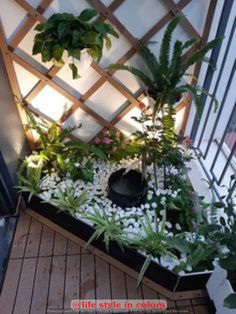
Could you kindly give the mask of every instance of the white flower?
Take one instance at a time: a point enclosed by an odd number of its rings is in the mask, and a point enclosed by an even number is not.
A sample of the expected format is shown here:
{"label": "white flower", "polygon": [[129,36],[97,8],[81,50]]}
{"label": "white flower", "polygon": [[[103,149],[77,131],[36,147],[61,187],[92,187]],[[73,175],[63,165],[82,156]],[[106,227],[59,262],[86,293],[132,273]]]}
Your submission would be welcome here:
{"label": "white flower", "polygon": [[148,194],[147,197],[148,200],[150,200],[154,197],[150,194]]}
{"label": "white flower", "polygon": [[152,208],[157,208],[157,204],[158,203],[154,202],[151,204]]}

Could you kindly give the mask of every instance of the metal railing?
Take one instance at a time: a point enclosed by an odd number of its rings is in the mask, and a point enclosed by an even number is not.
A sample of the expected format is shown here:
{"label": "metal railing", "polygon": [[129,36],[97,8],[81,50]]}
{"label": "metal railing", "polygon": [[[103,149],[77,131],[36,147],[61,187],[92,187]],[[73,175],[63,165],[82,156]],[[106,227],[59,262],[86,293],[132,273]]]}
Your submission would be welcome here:
{"label": "metal railing", "polygon": [[[236,34],[235,30],[236,24],[236,8],[235,1],[225,0],[218,5],[215,18],[218,19],[216,30],[212,30],[211,37],[220,36],[225,37],[221,45],[213,50],[210,59],[210,64],[217,64],[217,69],[214,71],[210,65],[202,69],[202,78],[200,74],[201,85],[213,95],[219,102],[219,107],[215,112],[214,108],[213,99],[205,95],[201,95],[201,101],[203,108],[200,118],[196,116],[194,110],[189,114],[195,117],[192,123],[189,123],[187,133],[193,141],[193,147],[204,172],[219,199],[226,194],[230,184],[232,176],[236,176],[236,77],[235,73],[236,65],[236,48],[235,44],[236,40]],[[236,188],[236,183],[234,182],[231,193],[235,194]]]}

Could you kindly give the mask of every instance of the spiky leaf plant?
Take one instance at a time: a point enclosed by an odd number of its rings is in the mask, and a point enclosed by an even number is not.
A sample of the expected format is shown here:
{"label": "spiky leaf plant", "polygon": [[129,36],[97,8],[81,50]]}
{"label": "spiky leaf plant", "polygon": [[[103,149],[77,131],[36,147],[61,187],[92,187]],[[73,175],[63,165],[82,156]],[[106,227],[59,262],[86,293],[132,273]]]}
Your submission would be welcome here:
{"label": "spiky leaf plant", "polygon": [[[209,93],[200,87],[182,83],[182,79],[189,67],[199,61],[206,61],[205,55],[222,41],[222,37],[218,37],[208,43],[204,46],[198,49],[190,56],[186,58],[182,58],[186,49],[192,47],[199,42],[199,38],[192,38],[184,42],[176,40],[173,46],[173,50],[171,54],[171,44],[173,33],[180,22],[182,17],[181,15],[174,17],[168,25],[163,37],[161,45],[159,59],[155,56],[147,45],[145,46],[141,44],[140,54],[145,62],[150,72],[149,76],[140,69],[134,67],[121,64],[112,64],[108,66],[108,70],[125,70],[130,72],[139,78],[144,84],[146,86],[148,95],[154,99],[155,103],[153,110],[153,116],[160,112],[166,104],[172,107],[180,95],[185,92],[189,92],[192,96],[199,114],[202,108],[201,109],[200,97],[201,93]],[[216,99],[211,94],[207,94],[214,98],[216,109],[218,104]]]}

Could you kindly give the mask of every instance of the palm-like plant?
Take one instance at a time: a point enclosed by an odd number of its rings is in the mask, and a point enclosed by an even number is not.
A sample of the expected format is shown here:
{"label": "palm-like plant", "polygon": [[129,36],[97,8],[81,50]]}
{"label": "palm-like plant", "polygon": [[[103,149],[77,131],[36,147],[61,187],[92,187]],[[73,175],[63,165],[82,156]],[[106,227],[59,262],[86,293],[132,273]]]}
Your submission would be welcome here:
{"label": "palm-like plant", "polygon": [[58,188],[58,191],[54,193],[54,197],[50,201],[51,204],[58,207],[62,210],[68,211],[73,216],[88,199],[88,195],[86,191],[81,192],[81,193],[78,197],[75,193],[75,190],[68,186],[64,192],[62,189]]}
{"label": "palm-like plant", "polygon": [[[170,49],[172,37],[174,31],[181,20],[181,16],[175,16],[168,25],[163,37],[160,49],[159,60],[148,47],[141,44],[140,54],[144,60],[151,74],[148,75],[138,68],[121,64],[112,64],[108,66],[108,70],[125,70],[130,72],[139,78],[144,84],[146,86],[148,95],[152,97],[155,102],[153,110],[153,117],[155,117],[156,113],[163,111],[165,104],[167,104],[172,107],[182,93],[189,92],[192,96],[197,108],[199,113],[201,109],[200,97],[201,93],[214,97],[198,85],[182,84],[182,79],[191,65],[199,61],[207,61],[204,57],[208,51],[212,49],[221,42],[222,38],[220,37],[214,39],[198,50],[189,57],[183,59],[183,55],[186,49],[190,48],[200,40],[196,38],[192,38],[184,42],[177,40],[175,41],[172,54]],[[214,99],[216,108],[218,100]]]}

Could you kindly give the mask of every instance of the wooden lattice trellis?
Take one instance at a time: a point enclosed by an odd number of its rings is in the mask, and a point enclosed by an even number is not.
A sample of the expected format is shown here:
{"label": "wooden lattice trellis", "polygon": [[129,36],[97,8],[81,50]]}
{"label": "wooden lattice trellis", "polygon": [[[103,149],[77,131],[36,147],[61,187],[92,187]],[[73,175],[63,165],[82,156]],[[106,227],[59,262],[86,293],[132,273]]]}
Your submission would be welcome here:
{"label": "wooden lattice trellis", "polygon": [[[13,0],[27,12],[27,18],[24,24],[11,40],[8,44],[2,24],[0,20],[0,46],[11,86],[13,94],[24,101],[31,102],[42,90],[47,85],[51,87],[72,102],[72,106],[63,114],[57,122],[58,127],[62,128],[62,124],[79,108],[95,119],[103,128],[108,129],[112,128],[116,129],[116,124],[135,107],[138,107],[138,104],[143,95],[141,94],[136,97],[120,82],[113,77],[114,71],[105,71],[99,64],[92,62],[91,67],[98,73],[100,77],[82,96],[78,98],[55,82],[53,79],[61,69],[53,65],[45,75],[25,60],[20,56],[16,54],[15,50],[19,44],[36,22],[45,22],[46,18],[42,15],[54,0],[42,0],[40,4],[36,9],[25,0]],[[164,15],[141,39],[136,39],[114,14],[115,10],[126,0],[114,0],[109,6],[105,6],[100,0],[87,0],[100,14],[102,19],[111,22],[128,41],[132,46],[116,63],[126,63],[138,50],[140,42],[144,44],[147,42],[158,32],[176,15],[182,13],[182,11],[192,0],[180,0],[178,4],[171,0],[165,0],[164,3],[169,8],[169,12]],[[109,122],[84,103],[106,82],[110,83],[120,93],[128,100],[128,104]],[[201,37],[185,15],[181,22],[182,26],[189,35],[201,39],[199,44],[187,51],[186,55],[193,53],[200,45],[204,45],[207,41],[213,16],[217,2],[217,0],[211,0],[210,3],[202,37]],[[14,67],[13,62],[15,62],[38,78],[39,80],[36,84],[24,98],[22,97]],[[185,128],[190,108],[191,100],[187,95],[180,104],[176,108],[177,111],[185,108],[184,119],[181,130],[183,133]],[[42,117],[50,124],[54,121],[32,107],[30,110],[35,114]],[[35,147],[34,146],[33,136],[29,130],[25,130],[31,148]],[[18,108],[22,121],[24,126],[27,121],[24,111],[18,104]],[[198,77],[201,65],[197,64],[194,69],[193,77]]]}

